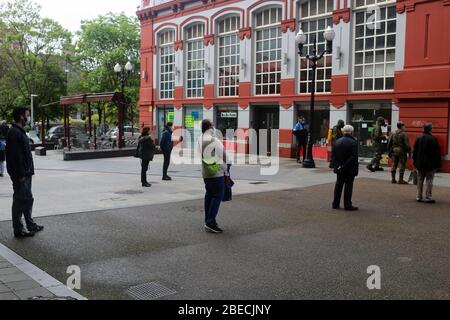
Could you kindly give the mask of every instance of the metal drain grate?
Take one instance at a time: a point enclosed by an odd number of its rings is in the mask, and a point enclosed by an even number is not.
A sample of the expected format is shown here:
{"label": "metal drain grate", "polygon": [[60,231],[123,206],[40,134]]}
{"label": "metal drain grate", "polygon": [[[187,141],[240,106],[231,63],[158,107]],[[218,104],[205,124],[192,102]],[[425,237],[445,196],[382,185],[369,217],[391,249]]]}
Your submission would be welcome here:
{"label": "metal drain grate", "polygon": [[132,287],[126,290],[126,293],[132,297],[137,300],[152,300],[178,293],[174,290],[166,287],[157,282],[151,282]]}

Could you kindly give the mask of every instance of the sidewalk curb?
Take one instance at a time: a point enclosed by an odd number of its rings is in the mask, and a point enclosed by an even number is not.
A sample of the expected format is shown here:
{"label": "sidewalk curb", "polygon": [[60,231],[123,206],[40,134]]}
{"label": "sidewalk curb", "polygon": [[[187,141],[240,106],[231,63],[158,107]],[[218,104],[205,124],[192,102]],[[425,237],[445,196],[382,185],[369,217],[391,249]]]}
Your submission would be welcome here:
{"label": "sidewalk curb", "polygon": [[88,299],[71,289],[70,289],[59,281],[48,274],[20,256],[10,249],[2,244],[0,244],[0,256],[7,260],[15,267],[31,278],[53,294],[58,297],[69,297],[73,298],[77,300],[86,300]]}

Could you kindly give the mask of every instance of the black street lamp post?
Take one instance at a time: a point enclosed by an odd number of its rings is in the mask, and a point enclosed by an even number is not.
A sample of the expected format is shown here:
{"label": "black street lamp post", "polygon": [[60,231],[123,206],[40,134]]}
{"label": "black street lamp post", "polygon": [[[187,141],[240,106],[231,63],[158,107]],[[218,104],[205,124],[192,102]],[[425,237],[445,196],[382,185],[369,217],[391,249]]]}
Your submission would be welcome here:
{"label": "black street lamp post", "polygon": [[[125,70],[122,70],[121,65],[117,63],[114,68],[114,72],[115,72],[118,78],[121,90],[121,93],[125,96],[124,90],[127,82],[131,76],[133,70],[133,66],[129,60],[125,66]],[[126,145],[123,138],[124,134],[124,129],[123,124],[125,116],[124,117],[125,105],[119,105],[119,119],[118,130],[119,128],[118,147],[122,148]],[[131,109],[133,107],[130,105]],[[132,118],[131,121],[132,123]],[[133,132],[133,127],[132,130]]]}
{"label": "black street lamp post", "polygon": [[[313,157],[313,148],[314,138],[313,136],[315,123],[314,119],[315,101],[316,75],[317,62],[322,59],[325,53],[332,53],[332,41],[334,40],[335,34],[332,28],[328,26],[323,35],[326,41],[326,47],[324,51],[318,54],[317,53],[317,42],[315,37],[312,48],[312,55],[308,54],[306,55],[306,59],[310,61],[311,65],[311,95],[309,115],[308,124],[309,124],[308,135],[308,141],[306,158],[303,162],[303,168],[315,168],[315,163]],[[303,47],[306,43],[307,37],[300,28],[296,36],[296,43],[298,44],[298,48],[300,57],[302,56]]]}

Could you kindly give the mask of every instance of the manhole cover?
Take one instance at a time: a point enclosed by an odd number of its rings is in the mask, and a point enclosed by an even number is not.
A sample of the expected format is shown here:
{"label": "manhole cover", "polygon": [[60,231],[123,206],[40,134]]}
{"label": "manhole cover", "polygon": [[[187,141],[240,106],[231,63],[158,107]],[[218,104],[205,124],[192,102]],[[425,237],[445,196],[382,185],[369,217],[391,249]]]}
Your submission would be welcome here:
{"label": "manhole cover", "polygon": [[137,300],[152,300],[177,293],[176,291],[166,287],[157,282],[151,282],[132,287],[126,290],[126,293]]}
{"label": "manhole cover", "polygon": [[253,182],[249,182],[249,184],[258,185],[263,184],[267,184],[267,182],[261,181],[257,181]]}
{"label": "manhole cover", "polygon": [[121,191],[115,192],[115,194],[122,195],[127,195],[142,194],[143,192],[144,191],[134,190],[123,190],[125,191]]}

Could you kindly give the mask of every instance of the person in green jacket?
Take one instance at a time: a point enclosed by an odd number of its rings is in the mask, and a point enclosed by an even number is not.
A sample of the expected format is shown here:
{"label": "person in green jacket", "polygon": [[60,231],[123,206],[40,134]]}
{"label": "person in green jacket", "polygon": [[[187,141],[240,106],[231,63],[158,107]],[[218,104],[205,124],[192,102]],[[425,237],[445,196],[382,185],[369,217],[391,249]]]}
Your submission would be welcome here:
{"label": "person in green jacket", "polygon": [[411,148],[409,142],[408,136],[404,130],[405,125],[400,120],[397,124],[397,129],[391,136],[388,143],[388,153],[393,162],[391,173],[392,175],[392,183],[397,183],[396,178],[396,171],[399,166],[399,177],[398,184],[409,184],[404,179],[404,175],[408,156],[411,152]]}
{"label": "person in green jacket", "polygon": [[380,167],[380,162],[382,158],[382,143],[387,139],[383,134],[382,130],[382,126],[385,126],[385,121],[383,117],[378,117],[374,128],[371,135],[374,154],[373,158],[371,162],[366,168],[372,172],[379,171],[383,171],[383,167]]}

